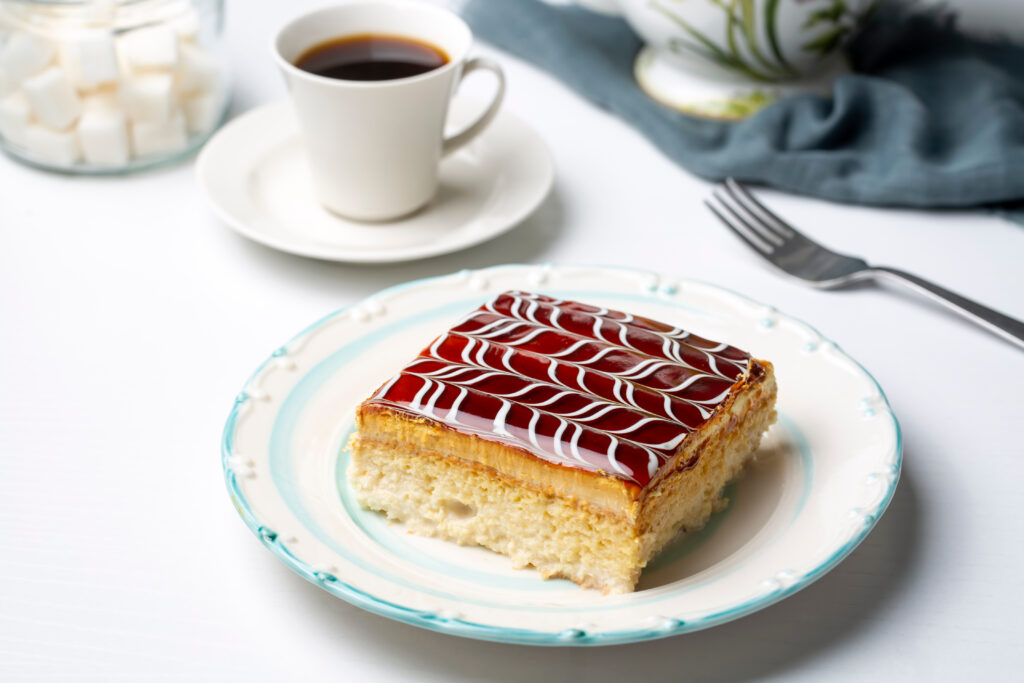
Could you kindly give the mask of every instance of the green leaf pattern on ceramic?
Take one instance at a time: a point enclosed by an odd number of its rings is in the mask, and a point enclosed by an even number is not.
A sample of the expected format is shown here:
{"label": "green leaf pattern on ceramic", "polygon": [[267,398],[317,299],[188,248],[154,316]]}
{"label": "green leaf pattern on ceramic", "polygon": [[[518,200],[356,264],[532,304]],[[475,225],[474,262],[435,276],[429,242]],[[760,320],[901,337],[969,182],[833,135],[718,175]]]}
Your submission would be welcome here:
{"label": "green leaf pattern on ceramic", "polygon": [[791,73],[796,73],[796,71],[785,57],[781,49],[777,36],[777,23],[776,18],[779,0],[767,0],[765,7],[765,24],[766,32],[772,53],[776,60],[781,65]]}
{"label": "green leaf pattern on ceramic", "polygon": [[703,117],[730,121],[743,119],[755,113],[777,99],[777,93],[760,90],[756,90],[748,92],[735,94],[726,98],[701,102],[695,102],[682,108],[684,112]]}
{"label": "green leaf pattern on ceramic", "polygon": [[809,15],[802,28],[807,30],[820,26],[825,30],[807,41],[800,46],[806,51],[815,52],[823,56],[834,50],[849,35],[853,24],[846,19],[851,15],[844,0],[834,0],[831,4],[815,11]]}
{"label": "green leaf pattern on ceramic", "polygon": [[[668,44],[669,50],[700,56],[720,66],[755,80],[769,82],[791,79],[800,75],[783,54],[777,32],[780,0],[703,0],[722,11],[725,16],[725,40],[715,40],[696,28],[672,9],[672,5],[687,1],[694,2],[699,0],[650,0],[651,7],[664,16],[680,29],[683,35],[671,38]],[[808,36],[800,46],[804,51],[815,53],[820,60],[837,49],[850,33],[858,18],[844,0],[824,0],[827,4],[811,11],[800,30]],[[820,0],[790,0],[796,2],[817,2]]]}
{"label": "green leaf pattern on ceramic", "polygon": [[815,11],[809,14],[803,25],[804,30],[810,28],[820,23],[825,22],[834,24],[838,22],[846,11],[845,3],[841,0],[836,0],[829,6]]}

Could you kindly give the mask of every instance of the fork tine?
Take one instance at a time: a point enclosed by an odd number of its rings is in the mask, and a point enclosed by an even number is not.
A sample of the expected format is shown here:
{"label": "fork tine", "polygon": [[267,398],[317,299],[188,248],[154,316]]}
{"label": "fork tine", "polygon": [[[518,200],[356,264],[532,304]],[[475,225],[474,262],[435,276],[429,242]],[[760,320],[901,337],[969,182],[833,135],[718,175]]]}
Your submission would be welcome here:
{"label": "fork tine", "polygon": [[729,177],[725,179],[724,184],[731,197],[746,210],[762,219],[765,224],[774,229],[785,238],[790,238],[803,235],[791,225],[770,210],[761,202],[743,185],[733,178]]}
{"label": "fork tine", "polygon": [[762,255],[767,256],[771,254],[773,250],[771,246],[764,243],[763,240],[753,238],[744,231],[735,225],[710,201],[705,198],[704,203],[721,222],[740,239],[752,249]]}
{"label": "fork tine", "polygon": [[728,210],[735,220],[743,225],[746,230],[774,247],[782,247],[787,240],[765,224],[760,218],[742,206],[740,202],[730,195],[723,196],[719,190],[715,189],[712,194],[724,208]]}

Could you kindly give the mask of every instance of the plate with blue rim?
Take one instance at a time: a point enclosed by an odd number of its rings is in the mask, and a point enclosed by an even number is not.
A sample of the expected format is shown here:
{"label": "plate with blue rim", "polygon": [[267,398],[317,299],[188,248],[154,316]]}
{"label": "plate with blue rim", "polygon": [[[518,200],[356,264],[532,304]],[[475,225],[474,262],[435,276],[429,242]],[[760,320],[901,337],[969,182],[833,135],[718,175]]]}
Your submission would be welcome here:
{"label": "plate with blue rim", "polygon": [[[895,492],[903,457],[899,426],[880,386],[862,366],[812,327],[773,308],[713,284],[626,268],[540,265],[507,265],[416,281],[391,288],[321,319],[275,350],[254,372],[234,401],[223,434],[222,462],[229,495],[247,526],[272,553],[296,573],[331,594],[371,612],[409,624],[457,636],[518,644],[595,646],[643,641],[709,628],[765,608],[817,580],[847,556],[873,528]],[[704,529],[676,540],[646,567],[635,593],[606,596],[564,580],[544,580],[534,570],[513,568],[509,559],[486,550],[413,535],[356,504],[345,478],[355,407],[438,334],[485,300],[509,289],[529,290],[655,318],[741,348],[776,365],[779,421],[769,431],[744,474],[727,488],[729,506],[713,516]]]}

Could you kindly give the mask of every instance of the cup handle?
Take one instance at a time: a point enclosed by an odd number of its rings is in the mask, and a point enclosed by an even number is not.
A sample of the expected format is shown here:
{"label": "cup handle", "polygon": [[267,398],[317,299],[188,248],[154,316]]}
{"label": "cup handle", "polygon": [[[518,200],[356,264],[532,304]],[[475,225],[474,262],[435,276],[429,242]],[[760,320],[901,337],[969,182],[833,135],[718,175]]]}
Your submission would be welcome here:
{"label": "cup handle", "polygon": [[492,101],[478,119],[460,132],[443,140],[442,154],[447,155],[465,145],[483,131],[489,125],[496,115],[503,100],[506,87],[504,74],[500,66],[494,61],[485,57],[476,57],[469,60],[463,65],[462,78],[474,71],[482,69],[491,71],[497,79],[498,86]]}

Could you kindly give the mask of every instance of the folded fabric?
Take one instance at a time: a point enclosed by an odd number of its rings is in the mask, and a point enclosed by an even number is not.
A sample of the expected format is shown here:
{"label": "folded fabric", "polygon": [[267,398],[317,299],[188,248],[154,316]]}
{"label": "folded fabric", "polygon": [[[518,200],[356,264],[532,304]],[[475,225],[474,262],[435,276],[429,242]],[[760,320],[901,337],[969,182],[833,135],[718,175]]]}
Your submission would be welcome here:
{"label": "folded fabric", "polygon": [[633,61],[642,44],[624,21],[571,6],[555,6],[533,0],[469,0],[462,13],[479,37],[555,75],[579,94],[629,122],[676,163],[702,177],[718,180],[727,176],[840,202],[915,207],[1003,207],[1004,215],[1024,223],[1024,53],[1024,47],[1004,42],[986,42],[957,33],[953,17],[938,10],[916,13],[894,3],[884,3],[847,50],[855,72],[836,79],[831,97],[803,94],[783,98],[743,121],[729,122],[702,119],[675,112],[647,98],[633,79]]}

